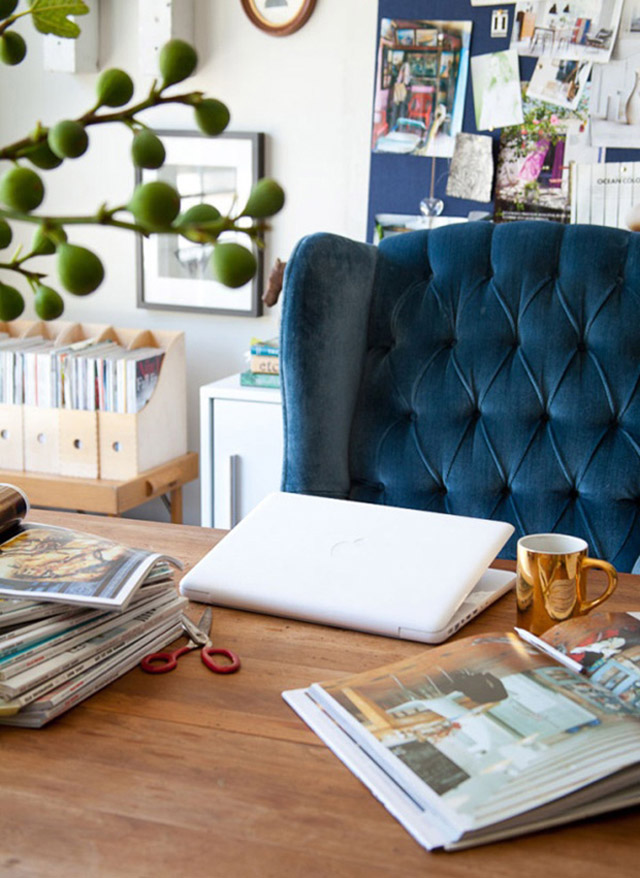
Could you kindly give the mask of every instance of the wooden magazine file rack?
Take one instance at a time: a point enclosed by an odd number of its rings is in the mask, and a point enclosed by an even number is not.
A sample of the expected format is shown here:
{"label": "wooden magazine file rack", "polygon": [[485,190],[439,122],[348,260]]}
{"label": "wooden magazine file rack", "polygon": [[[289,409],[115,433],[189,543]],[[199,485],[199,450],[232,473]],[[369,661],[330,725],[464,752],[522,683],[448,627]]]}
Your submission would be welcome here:
{"label": "wooden magazine file rack", "polygon": [[24,470],[88,478],[127,480],[187,452],[186,399],[186,367],[184,333],[156,330],[123,329],[104,324],[84,324],[61,322],[22,321],[0,324],[0,329],[15,337],[41,336],[52,340],[60,346],[91,338],[115,341],[130,350],[147,346],[161,347],[165,353],[157,384],[149,401],[138,413],[128,414],[62,409],[23,405],[0,404],[0,467],[4,469]]}

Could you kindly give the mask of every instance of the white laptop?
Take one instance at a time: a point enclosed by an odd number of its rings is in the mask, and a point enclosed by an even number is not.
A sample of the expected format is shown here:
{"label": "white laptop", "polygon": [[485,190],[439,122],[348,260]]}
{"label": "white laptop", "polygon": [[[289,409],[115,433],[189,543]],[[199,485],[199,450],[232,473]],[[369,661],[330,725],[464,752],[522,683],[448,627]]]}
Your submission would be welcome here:
{"label": "white laptop", "polygon": [[290,493],[272,493],[224,537],[181,581],[180,592],[193,600],[429,643],[441,642],[512,587],[515,578],[512,572],[487,569],[515,529],[509,523]]}

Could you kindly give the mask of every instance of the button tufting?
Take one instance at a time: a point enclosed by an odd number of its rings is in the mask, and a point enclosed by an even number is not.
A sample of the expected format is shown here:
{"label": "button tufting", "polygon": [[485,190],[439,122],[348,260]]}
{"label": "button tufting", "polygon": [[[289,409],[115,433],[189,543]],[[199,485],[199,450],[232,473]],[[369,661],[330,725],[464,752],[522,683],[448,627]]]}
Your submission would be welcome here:
{"label": "button tufting", "polygon": [[407,415],[407,419],[411,422],[415,422],[417,420],[418,416],[416,412],[414,411],[410,411]]}
{"label": "button tufting", "polygon": [[448,493],[447,489],[445,485],[440,485],[438,489],[438,493],[443,496],[447,494]]}
{"label": "button tufting", "polygon": [[549,413],[545,411],[541,414],[540,419],[542,423],[547,423],[550,421],[550,417]]}
{"label": "button tufting", "polygon": [[617,416],[612,416],[609,422],[610,427],[615,427],[619,426],[619,420]]}
{"label": "button tufting", "polygon": [[503,496],[507,496],[511,494],[511,489],[509,485],[504,485],[502,488],[501,492]]}
{"label": "button tufting", "polygon": [[481,418],[481,414],[480,410],[476,408],[472,411],[470,415],[470,419],[473,421],[477,421]]}
{"label": "button tufting", "polygon": [[451,338],[445,342],[445,347],[449,349],[451,349],[456,346],[457,341],[455,338]]}
{"label": "button tufting", "polygon": [[577,350],[582,353],[586,352],[587,350],[587,346],[585,342],[586,341],[581,340],[577,345]]}
{"label": "button tufting", "polygon": [[573,488],[569,490],[569,498],[574,501],[578,499],[580,495],[579,496],[579,491],[575,488]]}

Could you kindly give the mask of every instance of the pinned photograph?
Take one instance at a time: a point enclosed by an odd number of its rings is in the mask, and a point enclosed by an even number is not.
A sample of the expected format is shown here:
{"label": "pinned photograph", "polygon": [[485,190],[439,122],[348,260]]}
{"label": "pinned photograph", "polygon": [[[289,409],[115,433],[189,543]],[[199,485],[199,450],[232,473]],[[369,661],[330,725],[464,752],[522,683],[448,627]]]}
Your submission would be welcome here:
{"label": "pinned photograph", "polygon": [[461,133],[456,136],[456,144],[446,188],[447,196],[482,202],[490,202],[493,177],[492,139],[490,136]]}
{"label": "pinned photograph", "polygon": [[479,130],[489,130],[522,123],[523,117],[518,56],[513,49],[471,57],[471,62],[476,125]]}
{"label": "pinned photograph", "polygon": [[605,66],[597,65],[592,74],[590,111],[591,119],[591,143],[596,146],[638,149],[640,141],[640,52],[621,61],[613,61]]}
{"label": "pinned photograph", "polygon": [[572,110],[577,109],[583,94],[593,64],[588,61],[566,60],[545,57],[538,60],[537,64],[527,90],[527,95],[531,98],[539,100]]}
{"label": "pinned photograph", "polygon": [[408,155],[452,157],[456,134],[462,130],[464,102],[468,77],[469,53],[472,25],[471,21],[429,21],[382,18],[373,115],[372,148],[373,152]]}
{"label": "pinned photograph", "polygon": [[587,122],[588,99],[585,88],[585,96],[575,112],[525,97],[523,104],[524,120],[522,124],[504,129],[501,135],[495,187],[495,221],[502,222],[525,219],[543,219],[569,223],[571,214],[570,179],[570,166],[575,162],[595,163],[601,160],[604,151],[589,146]]}
{"label": "pinned photograph", "polygon": [[519,55],[574,60],[584,60],[605,64],[610,59],[620,23],[623,0],[572,0],[561,2],[519,0],[516,4],[511,46]]}

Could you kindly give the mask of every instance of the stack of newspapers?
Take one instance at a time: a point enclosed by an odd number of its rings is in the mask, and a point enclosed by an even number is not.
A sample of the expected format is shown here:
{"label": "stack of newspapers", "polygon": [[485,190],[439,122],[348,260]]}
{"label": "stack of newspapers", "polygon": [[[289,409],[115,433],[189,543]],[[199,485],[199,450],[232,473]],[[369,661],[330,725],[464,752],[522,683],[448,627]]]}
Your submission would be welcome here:
{"label": "stack of newspapers", "polygon": [[29,503],[14,486],[0,485],[0,724],[38,728],[135,667],[145,655],[173,642],[182,632],[182,616],[186,600],[175,593],[172,568],[180,565],[174,559],[140,550],[131,549],[101,538],[67,529],[23,522]]}

